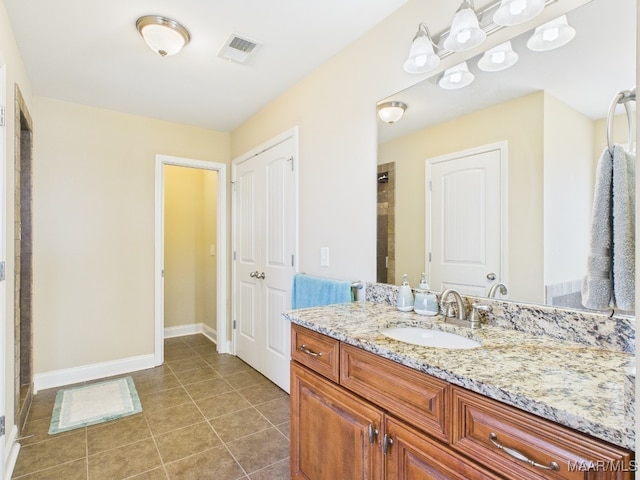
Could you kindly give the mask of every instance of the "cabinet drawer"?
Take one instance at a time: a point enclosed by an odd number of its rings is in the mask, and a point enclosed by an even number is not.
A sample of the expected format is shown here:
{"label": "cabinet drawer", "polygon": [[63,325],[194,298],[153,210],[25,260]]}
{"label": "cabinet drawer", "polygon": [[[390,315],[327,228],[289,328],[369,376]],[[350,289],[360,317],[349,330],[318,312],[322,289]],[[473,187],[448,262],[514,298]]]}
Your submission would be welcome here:
{"label": "cabinet drawer", "polygon": [[316,372],[338,383],[339,379],[339,341],[305,328],[298,325],[292,324],[291,341],[291,355],[292,359],[306,366]]}
{"label": "cabinet drawer", "polygon": [[[532,479],[613,479],[619,480],[632,478],[628,469],[632,454],[625,450],[586,436],[567,428],[509,406],[457,387],[452,387],[452,427],[451,443],[455,449],[477,460],[507,478]],[[527,463],[527,459],[536,464]]]}
{"label": "cabinet drawer", "polygon": [[449,427],[448,422],[448,397],[450,388],[446,382],[352,346],[343,344],[341,348],[340,384],[351,390],[422,430],[444,440],[448,440]]}

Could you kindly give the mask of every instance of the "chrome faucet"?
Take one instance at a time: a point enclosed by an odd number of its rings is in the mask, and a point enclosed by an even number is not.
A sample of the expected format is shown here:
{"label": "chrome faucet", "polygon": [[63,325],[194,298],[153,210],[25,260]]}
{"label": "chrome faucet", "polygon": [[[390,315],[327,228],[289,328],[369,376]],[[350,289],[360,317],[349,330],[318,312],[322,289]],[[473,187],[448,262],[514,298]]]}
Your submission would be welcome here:
{"label": "chrome faucet", "polygon": [[456,304],[457,314],[457,319],[464,321],[466,320],[466,307],[462,298],[459,292],[453,289],[447,289],[442,293],[441,298],[442,309],[447,320],[449,311],[447,299],[449,295],[453,295]]}
{"label": "chrome faucet", "polygon": [[506,295],[508,292],[507,288],[505,284],[501,282],[499,282],[492,285],[488,294],[488,298],[494,298],[498,290],[501,295]]}

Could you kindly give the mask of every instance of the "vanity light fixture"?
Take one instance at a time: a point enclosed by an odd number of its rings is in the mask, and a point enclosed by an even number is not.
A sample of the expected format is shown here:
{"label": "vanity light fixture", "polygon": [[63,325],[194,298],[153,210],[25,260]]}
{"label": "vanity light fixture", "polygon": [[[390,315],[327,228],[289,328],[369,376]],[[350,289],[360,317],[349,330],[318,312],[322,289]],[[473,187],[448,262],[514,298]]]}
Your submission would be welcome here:
{"label": "vanity light fixture", "polygon": [[475,10],[469,0],[463,0],[453,19],[450,31],[443,44],[444,48],[451,51],[456,52],[466,51],[479,45],[486,39],[486,32],[480,28],[478,17]]}
{"label": "vanity light fixture", "polygon": [[549,51],[560,47],[571,41],[574,37],[576,32],[574,28],[569,25],[566,15],[561,16],[536,28],[533,34],[527,42],[527,47],[533,51]]}
{"label": "vanity light fixture", "polygon": [[503,26],[514,26],[525,22],[537,16],[543,11],[545,4],[545,0],[501,0],[501,4],[494,14],[493,19],[495,24]]}
{"label": "vanity light fixture", "polygon": [[478,69],[488,72],[495,72],[504,70],[514,65],[518,60],[518,54],[514,52],[510,41],[507,41],[485,52],[478,62]]}
{"label": "vanity light fixture", "polygon": [[404,64],[404,70],[409,73],[416,74],[426,73],[436,68],[440,62],[440,57],[435,53],[434,48],[435,44],[433,42],[427,27],[425,23],[420,23],[416,34],[412,42],[408,58]]}
{"label": "vanity light fixture", "polygon": [[187,29],[174,20],[158,15],[147,15],[139,18],[136,22],[136,27],[147,44],[151,49],[163,57],[173,55],[179,52],[190,40],[190,35]]}
{"label": "vanity light fixture", "polygon": [[407,107],[405,103],[397,101],[391,101],[378,104],[377,109],[379,117],[385,122],[390,124],[396,122],[402,118]]}
{"label": "vanity light fixture", "polygon": [[464,88],[465,87],[472,83],[475,77],[469,70],[466,61],[456,66],[445,70],[444,74],[440,79],[438,83],[441,88],[449,90]]}

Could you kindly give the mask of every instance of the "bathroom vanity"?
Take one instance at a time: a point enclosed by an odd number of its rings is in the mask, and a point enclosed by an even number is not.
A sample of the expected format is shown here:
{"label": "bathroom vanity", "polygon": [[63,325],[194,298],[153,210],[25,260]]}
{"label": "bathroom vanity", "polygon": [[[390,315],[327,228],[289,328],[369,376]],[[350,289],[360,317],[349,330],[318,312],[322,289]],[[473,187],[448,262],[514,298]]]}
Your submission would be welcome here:
{"label": "bathroom vanity", "polygon": [[[441,317],[426,317],[397,311],[393,306],[369,302],[344,304],[291,311],[284,316],[292,322],[291,399],[291,469],[293,479],[329,480],[368,479],[634,479],[633,386],[627,385],[634,358],[632,354],[489,325],[473,331],[444,323]],[[380,333],[384,328],[419,326],[472,338],[482,345],[469,349],[448,349],[425,347],[394,340]]]}

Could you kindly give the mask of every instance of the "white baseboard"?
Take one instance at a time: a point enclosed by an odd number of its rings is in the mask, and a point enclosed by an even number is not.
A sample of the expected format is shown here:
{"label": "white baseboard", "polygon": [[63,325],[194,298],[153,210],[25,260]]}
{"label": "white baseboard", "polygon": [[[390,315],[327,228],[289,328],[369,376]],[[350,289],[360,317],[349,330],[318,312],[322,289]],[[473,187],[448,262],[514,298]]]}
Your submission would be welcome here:
{"label": "white baseboard", "polygon": [[34,394],[40,390],[73,384],[107,377],[155,367],[154,354],[148,354],[119,360],[77,367],[39,374],[34,375]]}
{"label": "white baseboard", "polygon": [[191,324],[173,327],[168,327],[164,328],[164,338],[171,338],[196,334],[204,334],[208,339],[217,344],[217,333],[215,329],[203,323],[199,323],[197,324]]}
{"label": "white baseboard", "polygon": [[[34,394],[40,390],[83,382],[155,367],[154,354],[149,354],[108,362],[43,373],[34,375]],[[169,338],[202,333],[213,342],[217,343],[216,330],[201,323],[174,327],[164,328],[164,338]]]}
{"label": "white baseboard", "polygon": [[4,479],[11,479],[12,477],[20,449],[20,445],[17,441],[17,436],[18,430],[16,425],[13,425],[12,429],[7,438],[5,446],[4,471]]}

